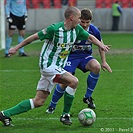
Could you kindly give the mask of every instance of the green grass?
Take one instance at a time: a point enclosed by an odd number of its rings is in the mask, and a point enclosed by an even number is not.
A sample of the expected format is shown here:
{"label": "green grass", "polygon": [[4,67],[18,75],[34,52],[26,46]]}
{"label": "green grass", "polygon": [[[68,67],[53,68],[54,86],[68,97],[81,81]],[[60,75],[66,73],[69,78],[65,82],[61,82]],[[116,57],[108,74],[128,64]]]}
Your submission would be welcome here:
{"label": "green grass", "polygon": [[[113,71],[112,75],[111,73],[101,71],[100,77],[97,85],[95,90],[93,94],[93,98],[95,99],[95,103],[97,107],[94,111],[96,112],[97,118],[95,123],[90,127],[82,127],[78,121],[77,116],[80,110],[87,107],[86,104],[83,104],[82,99],[85,93],[86,89],[86,80],[88,73],[83,73],[77,69],[76,75],[79,79],[79,83],[71,111],[73,124],[70,126],[62,125],[59,121],[60,116],[62,112],[63,106],[63,97],[59,102],[56,109],[54,114],[50,115],[45,113],[45,111],[49,104],[52,95],[49,96],[44,106],[41,107],[22,114],[18,115],[12,117],[13,121],[14,127],[4,127],[0,122],[0,133],[39,133],[43,132],[48,133],[65,133],[69,132],[74,133],[90,133],[115,132],[113,133],[133,132],[133,109],[132,102],[133,76],[132,78],[133,72],[132,62],[133,58],[132,51],[131,52],[133,39],[132,34],[102,34],[104,42],[107,44],[112,44],[111,50],[107,54],[107,60],[111,67]],[[36,90],[36,86],[38,81],[40,77],[39,66],[38,68],[39,53],[41,49],[42,43],[35,43],[25,47],[26,52],[31,56],[27,57],[18,57],[18,53],[10,58],[4,58],[4,52],[2,49],[0,52],[0,110],[6,109],[15,105],[22,100],[27,99],[34,97]],[[100,63],[100,58],[98,54],[94,52],[94,57],[98,59]],[[16,39],[15,37],[13,45],[17,44],[16,43]]]}

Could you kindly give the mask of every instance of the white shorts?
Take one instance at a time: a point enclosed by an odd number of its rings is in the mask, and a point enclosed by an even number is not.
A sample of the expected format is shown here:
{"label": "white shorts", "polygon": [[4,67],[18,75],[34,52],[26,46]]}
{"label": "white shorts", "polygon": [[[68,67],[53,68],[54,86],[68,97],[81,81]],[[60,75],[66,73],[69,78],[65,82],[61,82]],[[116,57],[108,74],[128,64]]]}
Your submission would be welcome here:
{"label": "white shorts", "polygon": [[58,84],[54,82],[53,81],[54,77],[55,79],[56,74],[62,74],[68,72],[62,68],[55,65],[54,67],[53,65],[45,69],[41,70],[40,69],[41,75],[41,77],[39,81],[38,80],[37,90],[41,90],[48,91],[51,93],[52,89],[54,88],[55,84]]}

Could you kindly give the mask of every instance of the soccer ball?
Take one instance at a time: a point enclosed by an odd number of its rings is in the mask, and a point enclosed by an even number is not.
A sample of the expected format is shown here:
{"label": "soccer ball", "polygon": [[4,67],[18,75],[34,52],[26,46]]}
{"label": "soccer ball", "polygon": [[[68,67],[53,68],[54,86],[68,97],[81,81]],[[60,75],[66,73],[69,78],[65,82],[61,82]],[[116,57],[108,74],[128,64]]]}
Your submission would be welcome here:
{"label": "soccer ball", "polygon": [[96,115],[94,111],[92,109],[86,108],[82,110],[81,110],[78,115],[78,119],[80,123],[84,126],[90,126],[94,123],[96,119]]}

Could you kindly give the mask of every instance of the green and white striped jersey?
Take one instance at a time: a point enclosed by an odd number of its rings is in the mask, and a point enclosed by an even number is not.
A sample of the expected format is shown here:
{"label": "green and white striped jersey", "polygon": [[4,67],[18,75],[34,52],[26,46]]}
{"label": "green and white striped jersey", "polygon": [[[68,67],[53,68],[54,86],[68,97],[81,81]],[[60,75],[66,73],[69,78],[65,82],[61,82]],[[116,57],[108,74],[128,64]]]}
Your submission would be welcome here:
{"label": "green and white striped jersey", "polygon": [[77,25],[77,27],[70,30],[65,30],[64,27],[64,22],[60,22],[60,23],[53,24],[49,26],[45,29],[42,30],[38,32],[38,35],[41,41],[44,40],[44,44],[41,51],[39,64],[41,68],[42,69],[46,68],[52,65],[56,65],[62,67],[66,66],[65,65],[69,54],[76,39],[77,40],[86,40],[88,37],[89,33],[83,29],[80,25]]}

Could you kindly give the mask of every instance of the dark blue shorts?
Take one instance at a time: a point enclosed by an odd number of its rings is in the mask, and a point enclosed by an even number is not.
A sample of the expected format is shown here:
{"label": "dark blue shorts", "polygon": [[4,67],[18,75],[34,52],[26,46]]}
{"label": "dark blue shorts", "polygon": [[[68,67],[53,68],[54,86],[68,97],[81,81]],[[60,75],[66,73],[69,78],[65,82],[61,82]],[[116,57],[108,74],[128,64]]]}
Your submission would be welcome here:
{"label": "dark blue shorts", "polygon": [[92,55],[86,54],[70,54],[68,60],[64,69],[69,72],[73,74],[75,74],[76,67],[77,69],[78,67],[81,71],[85,73],[86,72],[88,71],[85,69],[86,64],[91,60],[95,58],[92,57]]}

